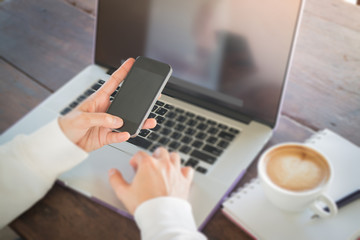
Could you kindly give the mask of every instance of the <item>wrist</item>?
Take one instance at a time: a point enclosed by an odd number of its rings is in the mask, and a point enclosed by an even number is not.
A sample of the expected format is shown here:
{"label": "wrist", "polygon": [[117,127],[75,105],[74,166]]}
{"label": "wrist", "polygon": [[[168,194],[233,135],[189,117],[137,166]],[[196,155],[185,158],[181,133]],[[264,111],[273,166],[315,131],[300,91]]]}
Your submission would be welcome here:
{"label": "wrist", "polygon": [[[192,212],[192,208],[188,201],[175,197],[167,196],[165,197],[159,197],[148,200],[142,203],[135,209],[134,216],[136,222],[139,226],[140,229],[151,229],[155,225],[166,225],[177,226],[193,230],[196,230],[196,226],[193,217]],[[152,218],[147,217],[152,215]]]}

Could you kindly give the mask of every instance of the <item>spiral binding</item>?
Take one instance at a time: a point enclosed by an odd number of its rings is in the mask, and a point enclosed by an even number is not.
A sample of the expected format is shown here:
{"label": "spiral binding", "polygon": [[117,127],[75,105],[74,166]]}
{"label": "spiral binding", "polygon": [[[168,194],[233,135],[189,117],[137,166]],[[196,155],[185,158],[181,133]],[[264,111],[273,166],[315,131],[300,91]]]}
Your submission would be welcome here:
{"label": "spiral binding", "polygon": [[314,144],[319,140],[323,138],[323,137],[327,135],[327,132],[325,128],[324,130],[322,130],[314,134],[303,143],[308,144]]}
{"label": "spiral binding", "polygon": [[260,180],[257,178],[253,178],[248,182],[244,184],[244,186],[238,188],[233,192],[230,195],[230,196],[225,200],[231,204],[235,203],[233,202],[239,199],[244,195],[245,195],[250,191],[255,188],[256,183],[257,184],[260,184]]}

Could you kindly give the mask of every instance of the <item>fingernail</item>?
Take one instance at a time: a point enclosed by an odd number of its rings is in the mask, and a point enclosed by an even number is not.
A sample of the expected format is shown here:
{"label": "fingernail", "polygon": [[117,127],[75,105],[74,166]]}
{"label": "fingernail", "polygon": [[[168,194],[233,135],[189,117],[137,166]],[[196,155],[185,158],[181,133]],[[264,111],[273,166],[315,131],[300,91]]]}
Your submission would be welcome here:
{"label": "fingernail", "polygon": [[133,158],[135,162],[139,162],[142,158],[141,154],[140,153],[139,151],[138,153],[136,153],[133,157]]}
{"label": "fingernail", "polygon": [[193,173],[194,175],[194,169],[192,167],[188,167],[188,174],[192,175]]}
{"label": "fingernail", "polygon": [[129,133],[127,132],[123,132],[124,136],[126,136],[125,139],[127,139],[123,141],[125,141],[129,140],[130,136],[131,137]]}
{"label": "fingernail", "polygon": [[161,148],[162,147],[158,147],[154,152],[154,156],[156,157],[160,157],[161,151],[162,151]]}
{"label": "fingernail", "polygon": [[116,173],[116,169],[111,169],[108,171],[108,175],[111,176]]}
{"label": "fingernail", "polygon": [[121,118],[115,117],[114,116],[113,121],[114,125],[118,126],[122,126],[123,124],[123,120]]}

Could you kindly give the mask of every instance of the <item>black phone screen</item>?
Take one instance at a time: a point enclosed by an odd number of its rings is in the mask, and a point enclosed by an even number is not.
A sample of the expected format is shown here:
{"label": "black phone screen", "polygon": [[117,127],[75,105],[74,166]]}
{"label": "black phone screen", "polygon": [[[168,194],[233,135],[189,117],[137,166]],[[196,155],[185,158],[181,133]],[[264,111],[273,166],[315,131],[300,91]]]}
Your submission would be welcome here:
{"label": "black phone screen", "polygon": [[138,67],[133,67],[124,81],[118,93],[112,103],[107,112],[120,117],[124,120],[124,125],[117,130],[121,131],[127,131],[131,135],[135,134],[152,104],[157,96],[167,76],[163,76]]}

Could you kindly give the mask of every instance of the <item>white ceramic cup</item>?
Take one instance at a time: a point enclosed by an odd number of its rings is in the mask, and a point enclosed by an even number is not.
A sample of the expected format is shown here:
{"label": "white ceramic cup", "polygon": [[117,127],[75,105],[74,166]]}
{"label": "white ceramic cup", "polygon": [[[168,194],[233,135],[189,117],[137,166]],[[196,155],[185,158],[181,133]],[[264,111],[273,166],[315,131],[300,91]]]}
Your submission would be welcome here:
{"label": "white ceramic cup", "polygon": [[[262,186],[266,196],[274,205],[283,210],[293,212],[299,212],[309,208],[314,212],[321,217],[329,217],[337,214],[337,207],[335,201],[326,194],[326,190],[333,177],[333,168],[327,158],[321,153],[305,144],[293,143],[287,143],[274,146],[264,152],[261,156],[258,163],[258,175]],[[322,179],[319,183],[304,189],[290,189],[286,184],[292,181],[295,187],[297,184],[306,183],[308,179],[314,179],[314,177],[306,177],[301,180],[302,176],[316,176],[319,175],[318,179]],[[315,165],[309,160],[316,158]],[[323,169],[323,171],[315,171],[318,163],[318,169]],[[278,182],[280,177],[280,180],[286,179],[287,180]],[[324,210],[325,205],[329,211]],[[301,177],[299,178],[293,177],[293,175]],[[297,157],[302,158],[296,161]],[[285,185],[280,184],[285,181]],[[315,167],[308,168],[310,165]],[[309,170],[312,174],[308,175]],[[292,173],[286,173],[287,171]],[[282,169],[281,171],[277,169]]]}

